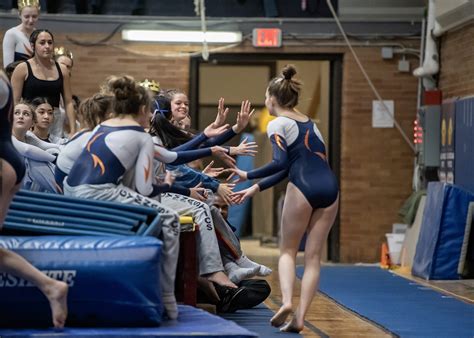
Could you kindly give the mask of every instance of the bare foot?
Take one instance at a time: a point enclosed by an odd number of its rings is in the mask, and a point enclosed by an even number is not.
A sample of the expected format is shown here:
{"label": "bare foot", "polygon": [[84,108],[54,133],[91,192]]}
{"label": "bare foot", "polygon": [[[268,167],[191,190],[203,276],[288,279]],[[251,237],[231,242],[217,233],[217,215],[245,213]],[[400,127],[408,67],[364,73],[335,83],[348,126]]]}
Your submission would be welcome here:
{"label": "bare foot", "polygon": [[292,312],[292,308],[291,304],[289,305],[282,305],[276,314],[272,317],[270,321],[271,325],[275,327],[279,327],[284,324],[287,318]]}
{"label": "bare foot", "polygon": [[292,319],[292,320],[285,325],[279,330],[282,332],[299,333],[303,330],[304,326],[305,325],[298,325],[296,322],[295,318]]}
{"label": "bare foot", "polygon": [[68,285],[63,282],[54,280],[48,288],[45,293],[45,294],[49,301],[52,314],[53,323],[55,328],[63,328],[65,324],[68,312],[67,303]]}
{"label": "bare foot", "polygon": [[225,286],[233,288],[237,288],[237,287],[228,277],[223,271],[219,271],[214,273],[213,273],[206,276],[206,277],[209,281],[214,282],[222,286]]}

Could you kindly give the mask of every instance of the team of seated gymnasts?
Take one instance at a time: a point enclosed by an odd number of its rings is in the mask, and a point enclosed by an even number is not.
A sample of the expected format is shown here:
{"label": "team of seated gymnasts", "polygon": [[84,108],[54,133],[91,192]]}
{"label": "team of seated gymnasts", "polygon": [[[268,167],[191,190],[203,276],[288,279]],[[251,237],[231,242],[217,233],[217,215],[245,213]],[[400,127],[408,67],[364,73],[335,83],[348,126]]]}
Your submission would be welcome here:
{"label": "team of seated gymnasts", "polygon": [[197,240],[199,282],[206,294],[219,298],[216,288],[232,289],[237,290],[240,281],[256,276],[268,276],[272,271],[267,267],[252,261],[244,255],[231,226],[216,205],[231,204],[233,184],[220,182],[216,177],[224,172],[223,168],[206,167],[203,172],[190,165],[201,158],[211,156],[219,157],[225,164],[234,165],[236,155],[255,155],[256,143],[243,141],[237,147],[226,147],[220,146],[247,128],[252,113],[250,101],[243,101],[234,125],[227,124],[226,118],[228,113],[223,98],[219,100],[216,119],[200,133],[193,133],[189,130],[190,120],[187,96],[180,90],[157,91],[157,82],[147,80],[139,83],[129,76],[111,76],[105,80],[98,92],[80,103],[77,113],[79,131],[67,139],[62,129],[58,135],[51,132],[54,116],[52,105],[45,98],[37,98],[29,102],[22,101],[15,105],[13,115],[12,140],[16,149],[24,156],[27,170],[22,188],[38,191],[62,194],[75,197],[144,205],[156,208],[160,213],[161,230],[160,238],[163,242],[162,283],[163,302],[167,316],[171,319],[177,318],[178,313],[174,291],[180,232],[179,216],[185,215],[192,216],[199,229]]}

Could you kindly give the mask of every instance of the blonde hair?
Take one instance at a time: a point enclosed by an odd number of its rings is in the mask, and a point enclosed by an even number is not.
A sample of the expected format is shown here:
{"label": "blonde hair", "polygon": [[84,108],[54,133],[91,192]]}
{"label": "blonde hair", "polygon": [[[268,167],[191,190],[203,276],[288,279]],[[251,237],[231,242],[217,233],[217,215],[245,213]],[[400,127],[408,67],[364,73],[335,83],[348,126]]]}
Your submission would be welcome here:
{"label": "blonde hair", "polygon": [[26,7],[34,7],[38,8],[39,11],[40,9],[40,5],[38,0],[18,0],[17,3],[19,12],[21,13],[22,10]]}
{"label": "blonde hair", "polygon": [[16,104],[15,105],[13,111],[19,105],[23,105],[27,106],[30,111],[30,112],[32,115],[33,124],[34,123],[38,122],[37,121],[35,112],[35,108],[30,102],[25,100],[22,97],[19,102]]}
{"label": "blonde hair", "polygon": [[56,60],[60,57],[63,56],[69,57],[68,58],[72,61],[74,60],[72,52],[63,46],[59,46],[61,47],[55,47],[54,50],[54,56]]}
{"label": "blonde hair", "polygon": [[110,95],[105,95],[98,93],[81,102],[78,109],[79,110],[79,114],[82,118],[83,122],[87,128],[92,129],[107,119],[110,113],[112,102],[114,97]]}

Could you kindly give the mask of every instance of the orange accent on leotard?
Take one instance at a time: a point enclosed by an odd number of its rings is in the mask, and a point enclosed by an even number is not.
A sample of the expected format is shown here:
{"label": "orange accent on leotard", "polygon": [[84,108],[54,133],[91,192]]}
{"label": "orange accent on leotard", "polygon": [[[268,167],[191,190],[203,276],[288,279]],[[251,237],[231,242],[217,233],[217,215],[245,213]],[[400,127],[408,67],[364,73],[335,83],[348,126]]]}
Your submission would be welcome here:
{"label": "orange accent on leotard", "polygon": [[97,139],[99,137],[103,134],[105,133],[102,132],[97,134],[88,142],[87,147],[87,151],[91,152],[90,151],[90,148],[91,146]]}
{"label": "orange accent on leotard", "polygon": [[277,134],[275,134],[275,140],[278,146],[281,150],[286,151],[282,143],[280,136]]}
{"label": "orange accent on leotard", "polygon": [[98,164],[101,170],[101,174],[102,176],[105,172],[105,168],[104,164],[100,158],[96,155],[95,154],[91,154],[92,158],[93,158],[94,168],[95,168]]}
{"label": "orange accent on leotard", "polygon": [[150,158],[146,158],[148,159],[148,163],[146,167],[144,169],[145,180],[147,181],[149,177],[151,170],[151,162]]}

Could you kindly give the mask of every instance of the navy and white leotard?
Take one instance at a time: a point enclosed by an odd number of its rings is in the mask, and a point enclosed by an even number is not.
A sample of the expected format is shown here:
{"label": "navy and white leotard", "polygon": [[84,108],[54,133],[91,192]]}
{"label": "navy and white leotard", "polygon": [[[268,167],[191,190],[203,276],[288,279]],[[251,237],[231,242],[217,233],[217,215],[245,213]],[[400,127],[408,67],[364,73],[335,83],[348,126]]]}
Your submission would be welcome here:
{"label": "navy and white leotard", "polygon": [[[143,127],[135,126],[112,126],[100,125],[95,128],[79,156],[72,167],[67,178],[67,184],[71,187],[82,185],[98,185],[110,183],[119,185],[126,174],[133,172],[134,178],[134,186],[138,193],[152,197],[164,192],[172,190],[168,184],[157,185],[153,184],[153,162],[154,148],[152,137],[144,131]],[[190,190],[186,189],[182,193],[188,195]]]}
{"label": "navy and white leotard", "polygon": [[25,167],[24,160],[20,154],[17,151],[13,145],[12,140],[11,124],[9,118],[13,103],[13,98],[11,86],[8,83],[3,77],[0,77],[0,158],[3,159],[13,167],[17,177],[16,184],[21,182],[25,174]]}
{"label": "navy and white leotard", "polygon": [[320,132],[312,121],[301,122],[285,117],[279,117],[269,123],[267,133],[271,141],[273,150],[273,159],[271,163],[251,171],[247,175],[248,179],[268,177],[258,183],[262,191],[280,181],[288,174],[289,180],[301,191],[313,208],[325,208],[334,203],[338,195],[338,187],[337,180],[327,162],[325,145]]}

